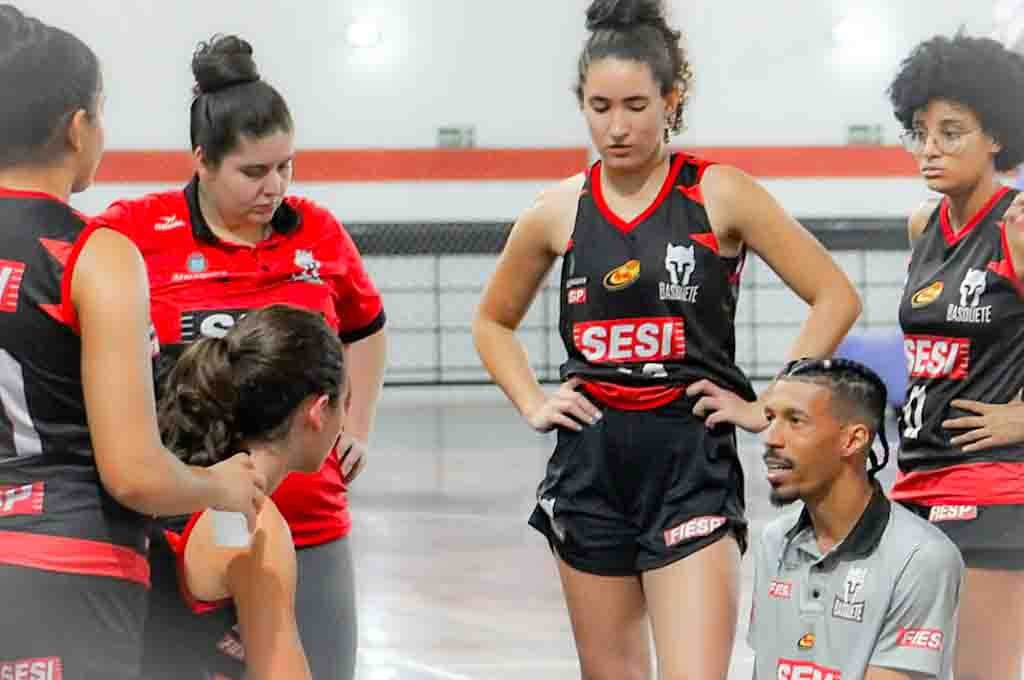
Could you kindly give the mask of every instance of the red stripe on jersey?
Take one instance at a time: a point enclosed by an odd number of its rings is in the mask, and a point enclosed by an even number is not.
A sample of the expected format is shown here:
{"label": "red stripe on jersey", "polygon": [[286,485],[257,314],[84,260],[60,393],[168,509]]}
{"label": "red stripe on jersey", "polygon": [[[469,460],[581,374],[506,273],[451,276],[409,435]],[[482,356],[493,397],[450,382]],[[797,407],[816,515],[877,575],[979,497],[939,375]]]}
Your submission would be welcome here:
{"label": "red stripe on jersey", "polygon": [[960,231],[955,233],[952,227],[949,216],[949,198],[943,198],[940,208],[940,220],[942,232],[946,241],[950,246],[954,246],[966,237],[991,211],[995,205],[1010,189],[1009,187],[1000,187],[993,195]]}
{"label": "red stripe on jersey", "polygon": [[66,267],[73,249],[73,244],[67,242],[44,238],[39,239],[42,246],[64,267]]}
{"label": "red stripe on jersey", "polygon": [[948,505],[1009,505],[1024,504],[1024,463],[1004,462],[984,462],[960,464],[937,469],[898,473],[890,494],[894,500],[911,502],[925,506]]}
{"label": "red stripe on jersey", "polygon": [[589,381],[582,384],[584,391],[596,399],[614,408],[632,411],[649,410],[669,404],[681,397],[685,390],[685,386],[658,385],[650,386],[628,386],[600,381]]}
{"label": "red stripe on jersey", "polygon": [[612,211],[606,202],[601,183],[601,162],[595,163],[590,174],[590,185],[592,189],[595,203],[599,210],[610,223],[622,232],[627,233],[640,224],[656,211],[668,196],[680,170],[689,157],[684,154],[678,154],[674,160],[658,194],[649,206],[635,218],[627,222]]}
{"label": "red stripe on jersey", "polygon": [[704,233],[690,234],[690,238],[694,241],[708,248],[717,254],[720,252],[719,244],[717,238],[713,232],[706,232]]}
{"label": "red stripe on jersey", "polygon": [[66,260],[61,282],[61,315],[57,320],[65,324],[78,334],[79,328],[77,314],[71,299],[71,290],[74,268],[81,253],[87,241],[97,229],[104,226],[89,222],[79,235],[71,248]]}
{"label": "red stripe on jersey", "polygon": [[20,292],[20,286],[23,279],[25,267],[25,263],[9,260],[0,260],[0,312],[13,313],[17,312],[18,301]]}
{"label": "red stripe on jersey", "polygon": [[141,584],[148,588],[150,584],[150,569],[146,557],[130,548],[102,542],[77,538],[11,531],[0,531],[0,563],[47,571],[123,579]]}
{"label": "red stripe on jersey", "polygon": [[203,512],[192,514],[181,535],[169,530],[164,530],[163,534],[175,556],[175,560],[179,589],[186,604],[193,613],[203,614],[218,610],[230,605],[232,600],[230,597],[214,601],[203,601],[194,596],[188,587],[185,569],[185,555],[187,544],[196,524],[203,514]]}
{"label": "red stripe on jersey", "polygon": [[1024,297],[1024,284],[1017,273],[1012,256],[1012,252],[1009,246],[1006,223],[1000,221],[1001,239],[1001,245],[1003,260],[988,263],[988,269],[1011,282],[1021,297]]}

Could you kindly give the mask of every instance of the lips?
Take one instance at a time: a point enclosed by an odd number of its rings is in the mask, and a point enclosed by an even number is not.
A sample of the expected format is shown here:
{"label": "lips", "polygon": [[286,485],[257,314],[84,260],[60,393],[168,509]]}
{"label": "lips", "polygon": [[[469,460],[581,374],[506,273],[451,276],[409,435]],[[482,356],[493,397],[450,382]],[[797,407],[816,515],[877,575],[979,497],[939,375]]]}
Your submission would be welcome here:
{"label": "lips", "polygon": [[777,484],[781,482],[783,477],[793,469],[793,464],[779,457],[770,455],[763,458],[767,469],[767,477],[770,484]]}

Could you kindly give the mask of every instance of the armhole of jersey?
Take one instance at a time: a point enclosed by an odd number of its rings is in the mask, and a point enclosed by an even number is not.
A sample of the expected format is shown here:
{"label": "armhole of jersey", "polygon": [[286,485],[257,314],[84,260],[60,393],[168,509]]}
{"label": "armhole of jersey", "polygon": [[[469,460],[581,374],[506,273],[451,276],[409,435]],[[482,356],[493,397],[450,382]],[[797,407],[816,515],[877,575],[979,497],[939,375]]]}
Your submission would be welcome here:
{"label": "armhole of jersey", "polygon": [[175,556],[176,571],[180,594],[189,610],[196,614],[205,614],[223,608],[231,603],[231,597],[213,601],[206,601],[198,599],[189,589],[187,580],[185,559],[187,544],[197,523],[204,513],[200,512],[192,515],[180,536],[165,530],[165,536]]}
{"label": "armhole of jersey", "polygon": [[61,311],[69,326],[76,334],[80,334],[80,329],[77,314],[71,298],[71,292],[74,268],[81,253],[87,241],[98,228],[109,228],[105,225],[95,222],[87,222],[86,226],[74,242],[63,273],[61,283]]}
{"label": "armhole of jersey", "polygon": [[[1016,263],[1014,262],[1012,252],[1008,241],[1007,230],[1007,226],[1005,221],[1000,221],[1000,238],[1003,260],[995,265],[996,273],[1009,279],[1014,286],[1020,298],[1024,299],[1024,282],[1019,277]],[[989,268],[993,268],[991,264]]]}

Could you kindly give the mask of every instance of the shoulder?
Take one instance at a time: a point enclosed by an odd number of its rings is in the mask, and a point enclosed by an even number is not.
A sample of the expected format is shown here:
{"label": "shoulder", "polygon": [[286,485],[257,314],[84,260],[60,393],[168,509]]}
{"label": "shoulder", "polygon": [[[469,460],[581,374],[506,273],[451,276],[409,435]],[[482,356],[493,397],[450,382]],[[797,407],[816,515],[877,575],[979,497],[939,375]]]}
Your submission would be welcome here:
{"label": "shoulder", "polygon": [[586,174],[580,173],[547,187],[538,194],[532,205],[525,210],[517,220],[514,228],[516,232],[528,234],[533,238],[550,245],[552,250],[558,251],[567,239],[573,228],[579,203],[586,181]]}
{"label": "shoulder", "polygon": [[314,200],[304,197],[289,195],[284,200],[290,208],[296,212],[302,222],[304,228],[335,230],[342,228],[340,222],[332,212],[326,207]]}
{"label": "shoulder", "polygon": [[119,200],[113,203],[105,210],[92,218],[93,224],[117,230],[136,240],[147,238],[174,229],[186,227],[189,220],[188,208],[182,189],[148,194],[137,198]]}
{"label": "shoulder", "polygon": [[767,524],[762,531],[759,542],[765,554],[778,555],[787,541],[787,535],[797,524],[800,518],[803,507],[800,503],[796,507],[788,509],[782,514]]}
{"label": "shoulder", "polygon": [[734,166],[709,162],[698,159],[693,159],[701,172],[700,180],[702,192],[710,200],[727,200],[742,196],[746,193],[759,188],[757,181],[747,173]]}
{"label": "shoulder", "polygon": [[959,572],[963,567],[963,561],[959,549],[940,529],[894,502],[889,530],[889,542],[892,547],[907,552],[906,560],[913,565],[915,572],[921,572],[938,574],[953,570]]}
{"label": "shoulder", "polygon": [[941,199],[937,198],[929,198],[921,203],[910,215],[908,219],[908,237],[912,246],[920,238],[932,217],[941,203]]}

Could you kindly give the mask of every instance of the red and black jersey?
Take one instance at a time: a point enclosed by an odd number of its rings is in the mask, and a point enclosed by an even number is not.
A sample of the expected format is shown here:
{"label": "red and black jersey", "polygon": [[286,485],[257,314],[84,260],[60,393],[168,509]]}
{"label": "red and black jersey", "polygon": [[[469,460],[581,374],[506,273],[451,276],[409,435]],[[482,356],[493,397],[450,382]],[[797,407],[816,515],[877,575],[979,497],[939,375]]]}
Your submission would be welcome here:
{"label": "red and black jersey", "polygon": [[735,335],[734,320],[743,258],[722,258],[703,203],[700,182],[708,162],[683,154],[675,154],[660,193],[645,211],[628,223],[613,213],[604,200],[601,185],[601,162],[593,164],[581,192],[572,239],[562,265],[560,332],[569,357],[561,370],[563,379],[576,375],[598,382],[622,385],[628,389],[679,386],[706,378],[751,400],[757,398],[749,381],[735,363]]}
{"label": "red and black jersey", "polygon": [[[960,432],[943,429],[943,420],[972,414],[950,407],[955,398],[1002,404],[1015,399],[1024,384],[1024,288],[1014,268],[1001,219],[1017,192],[1003,188],[956,234],[950,226],[948,199],[944,199],[929,221],[913,250],[900,309],[909,379],[901,423],[900,477],[893,491],[896,498],[922,501],[939,500],[943,490],[934,488],[929,471],[955,466],[991,463],[1024,463],[1024,443],[968,454],[950,442]],[[975,498],[980,503],[998,501],[980,487]],[[926,486],[932,490],[922,495]]]}
{"label": "red and black jersey", "polygon": [[[287,196],[271,220],[271,236],[252,246],[224,242],[215,236],[203,216],[198,201],[198,179],[194,179],[185,189],[152,194],[139,199],[116,202],[94,220],[123,232],[139,246],[147,265],[150,280],[152,316],[161,345],[161,380],[186,345],[202,337],[224,335],[245,312],[279,302],[319,312],[346,343],[358,341],[380,330],[386,321],[380,296],[366,271],[353,240],[330,212],[310,200]],[[321,544],[347,534],[351,524],[336,452],[332,453],[318,474],[291,473],[272,496],[292,528],[296,546]]]}
{"label": "red and black jersey", "polygon": [[206,680],[212,678],[219,680],[242,680],[245,673],[245,650],[238,631],[236,610],[232,599],[210,602],[198,601],[189,591],[185,576],[185,550],[193,529],[202,512],[190,517],[157,522],[153,532],[150,559],[152,571],[152,586],[145,628],[141,677],[150,680]]}
{"label": "red and black jersey", "polygon": [[119,578],[148,585],[144,517],[118,504],[103,488],[97,469],[87,422],[81,374],[81,347],[75,311],[70,299],[72,272],[80,252],[90,233],[85,220],[59,199],[45,194],[0,189],[0,563],[52,571]]}

